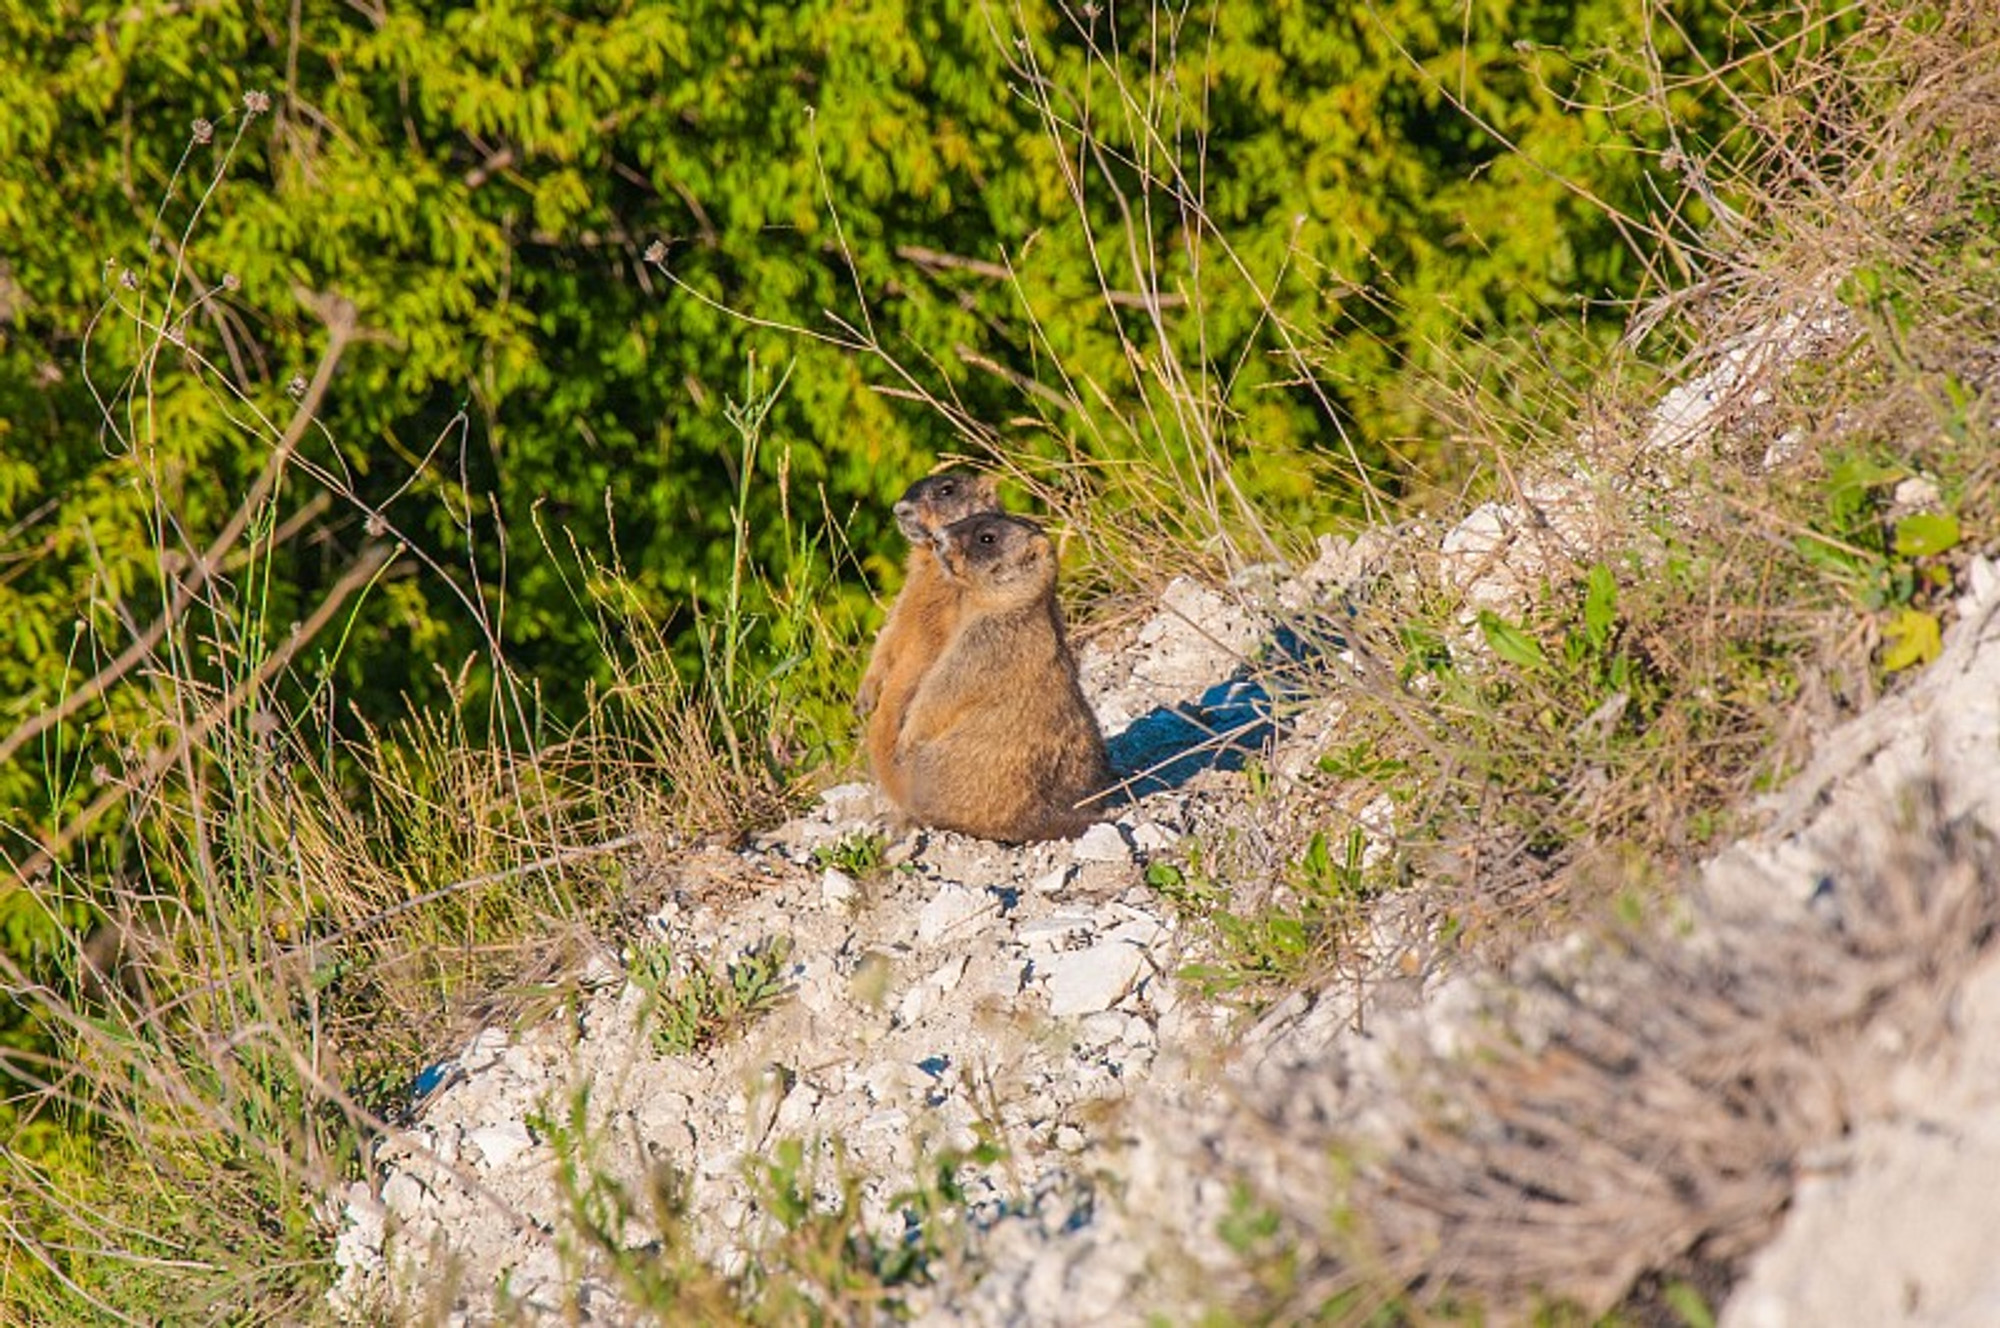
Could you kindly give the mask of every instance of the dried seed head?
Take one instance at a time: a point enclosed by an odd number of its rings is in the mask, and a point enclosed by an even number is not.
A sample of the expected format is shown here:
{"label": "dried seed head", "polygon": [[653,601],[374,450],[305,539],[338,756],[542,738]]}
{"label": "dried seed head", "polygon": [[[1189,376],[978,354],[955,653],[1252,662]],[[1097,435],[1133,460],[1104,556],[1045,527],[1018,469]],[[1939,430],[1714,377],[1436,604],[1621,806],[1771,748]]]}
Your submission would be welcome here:
{"label": "dried seed head", "polygon": [[270,98],[267,92],[260,90],[252,90],[245,93],[243,97],[243,104],[247,112],[253,116],[265,113],[269,111],[271,104]]}
{"label": "dried seed head", "polygon": [[656,265],[662,263],[666,255],[666,247],[663,241],[656,239],[645,248],[644,258],[647,263]]}
{"label": "dried seed head", "polygon": [[214,133],[214,124],[206,118],[197,118],[192,122],[191,129],[193,139],[196,144],[206,145],[212,141]]}
{"label": "dried seed head", "polygon": [[119,281],[121,287],[127,290],[136,290],[139,284],[137,274],[129,268],[120,272]]}
{"label": "dried seed head", "polygon": [[293,376],[287,385],[287,392],[294,398],[303,397],[308,387],[308,381],[302,374]]}
{"label": "dried seed head", "polygon": [[241,280],[234,272],[225,272],[221,279],[222,288],[229,291],[235,291],[241,288]]}

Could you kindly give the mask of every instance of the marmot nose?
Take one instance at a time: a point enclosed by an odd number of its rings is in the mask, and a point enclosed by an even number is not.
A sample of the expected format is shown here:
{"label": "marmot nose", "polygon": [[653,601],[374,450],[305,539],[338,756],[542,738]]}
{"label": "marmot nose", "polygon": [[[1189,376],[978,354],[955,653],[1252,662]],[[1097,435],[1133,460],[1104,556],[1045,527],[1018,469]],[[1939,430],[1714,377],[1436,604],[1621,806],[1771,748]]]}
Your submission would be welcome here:
{"label": "marmot nose", "polygon": [[893,505],[892,514],[900,521],[910,518],[914,512],[912,504],[906,500],[899,500]]}

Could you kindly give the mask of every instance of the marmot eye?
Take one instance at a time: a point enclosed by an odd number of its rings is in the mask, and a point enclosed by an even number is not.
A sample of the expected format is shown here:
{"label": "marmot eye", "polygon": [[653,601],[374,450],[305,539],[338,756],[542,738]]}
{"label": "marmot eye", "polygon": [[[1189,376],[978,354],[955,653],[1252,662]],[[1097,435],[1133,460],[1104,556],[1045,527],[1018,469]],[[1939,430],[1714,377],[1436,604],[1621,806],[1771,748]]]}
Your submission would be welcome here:
{"label": "marmot eye", "polygon": [[992,545],[995,541],[995,536],[989,532],[983,533],[980,537],[980,543],[984,545]]}
{"label": "marmot eye", "polygon": [[939,486],[939,492],[941,496],[951,496],[955,491],[955,484],[948,482]]}

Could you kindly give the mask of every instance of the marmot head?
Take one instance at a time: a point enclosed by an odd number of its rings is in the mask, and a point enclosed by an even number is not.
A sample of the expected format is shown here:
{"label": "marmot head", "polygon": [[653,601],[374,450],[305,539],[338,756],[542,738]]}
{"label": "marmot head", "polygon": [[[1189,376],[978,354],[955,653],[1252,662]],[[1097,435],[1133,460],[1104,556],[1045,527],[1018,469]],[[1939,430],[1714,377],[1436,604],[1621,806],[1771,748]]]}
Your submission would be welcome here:
{"label": "marmot head", "polygon": [[965,586],[966,592],[984,603],[1004,604],[1031,602],[1053,591],[1056,577],[1055,555],[1051,541],[1036,524],[1020,518],[996,512],[984,512],[960,520],[935,534],[938,555],[948,575]]}
{"label": "marmot head", "polygon": [[947,471],[915,481],[893,507],[894,516],[903,535],[913,544],[930,543],[935,533],[958,521],[975,514],[1000,511],[996,481],[990,476],[961,471]]}

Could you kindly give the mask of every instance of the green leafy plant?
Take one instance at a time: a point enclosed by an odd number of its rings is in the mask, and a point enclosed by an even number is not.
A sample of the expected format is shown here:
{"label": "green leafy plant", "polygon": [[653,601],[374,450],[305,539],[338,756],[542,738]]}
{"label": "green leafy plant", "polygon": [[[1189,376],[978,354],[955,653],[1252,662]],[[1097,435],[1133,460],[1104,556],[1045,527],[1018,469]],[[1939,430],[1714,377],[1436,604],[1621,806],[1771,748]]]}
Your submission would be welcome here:
{"label": "green leafy plant", "polygon": [[814,863],[823,869],[837,869],[856,879],[872,877],[883,870],[888,838],[880,833],[869,831],[853,831],[832,842],[816,846],[812,853]]}
{"label": "green leafy plant", "polygon": [[1363,863],[1367,836],[1357,827],[1335,840],[1322,831],[1314,831],[1287,877],[1288,890],[1280,902],[1246,910],[1235,905],[1229,887],[1204,868],[1198,852],[1184,866],[1160,860],[1148,864],[1144,880],[1180,911],[1206,926],[1214,957],[1184,965],[1180,975],[1208,995],[1239,994],[1257,1000],[1304,979],[1326,963],[1345,926],[1356,917],[1356,907],[1371,893]]}
{"label": "green leafy plant", "polygon": [[1895,672],[1932,661],[1941,649],[1941,624],[1935,606],[1936,598],[1951,588],[1952,574],[1943,557],[1959,546],[1962,534],[1957,517],[1949,512],[1916,512],[1891,522],[1885,517],[1889,487],[1909,474],[1907,468],[1875,460],[1863,451],[1837,458],[1827,476],[1823,511],[1813,533],[1800,535],[1795,544],[1802,556],[1841,583],[1862,610],[1880,615],[1885,645],[1879,660],[1884,671]]}
{"label": "green leafy plant", "polygon": [[665,1055],[684,1055],[699,1051],[736,1034],[780,1003],[789,992],[785,976],[792,948],[789,938],[775,937],[748,949],[719,970],[697,956],[678,969],[664,944],[648,945],[636,954],[631,977],[646,994],[645,1018],[652,1023],[654,1046]]}
{"label": "green leafy plant", "polygon": [[863,1221],[860,1180],[845,1166],[838,1144],[812,1150],[800,1139],[781,1139],[766,1158],[752,1164],[752,1182],[778,1229],[761,1250],[761,1266],[750,1281],[750,1294],[760,1318],[783,1323],[822,1317],[844,1322],[857,1310],[895,1315],[903,1308],[898,1289],[926,1284],[934,1278],[940,1264],[955,1258],[967,1195],[961,1175],[967,1167],[992,1167],[1004,1159],[1004,1151],[988,1137],[966,1149],[935,1149],[912,1186],[893,1195],[888,1208],[902,1220],[902,1230],[872,1233]]}

